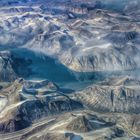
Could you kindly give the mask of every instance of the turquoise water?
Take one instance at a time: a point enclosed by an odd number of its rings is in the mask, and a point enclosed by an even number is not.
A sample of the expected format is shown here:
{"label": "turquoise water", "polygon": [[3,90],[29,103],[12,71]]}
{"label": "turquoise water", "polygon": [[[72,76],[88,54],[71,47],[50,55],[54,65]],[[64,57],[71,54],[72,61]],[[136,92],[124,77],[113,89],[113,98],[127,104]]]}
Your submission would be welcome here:
{"label": "turquoise water", "polygon": [[[61,87],[63,88],[77,90],[81,90],[88,86],[92,84],[95,84],[109,77],[113,76],[128,75],[132,75],[136,77],[140,77],[138,74],[139,74],[139,69],[131,71],[130,69],[130,71],[106,72],[79,72],[73,71],[69,69],[65,66],[54,59],[47,56],[41,53],[37,53],[28,49],[23,49],[17,48],[19,49],[7,49],[11,51],[14,59],[15,60],[19,60],[16,62],[14,61],[13,66],[14,64],[14,69],[19,72],[19,77],[22,77],[28,80],[38,80],[47,79],[57,84]],[[29,74],[28,72],[29,70]]]}
{"label": "turquoise water", "polygon": [[[73,81],[77,81],[75,77],[68,68],[61,64],[57,61],[52,58],[48,57],[43,54],[39,53],[36,53],[32,51],[25,49],[16,49],[12,50],[13,57],[21,58],[25,60],[30,60],[31,62],[31,64],[27,67],[30,68],[31,68],[32,72],[30,76],[28,77],[24,77],[27,79],[48,79],[54,82],[59,82],[63,81],[66,82]],[[26,70],[26,67],[25,68]]]}
{"label": "turquoise water", "polygon": [[[23,77],[28,80],[38,80],[47,79],[59,85],[60,87],[70,89],[68,88],[75,90],[81,90],[88,86],[104,79],[109,74],[97,72],[85,73],[84,71],[84,73],[73,71],[69,69],[65,66],[54,59],[47,56],[41,53],[37,53],[28,49],[12,49],[11,51],[13,55],[14,59],[17,58],[19,59],[19,62],[13,64],[15,65],[14,67],[20,71],[20,77]],[[28,75],[23,75],[25,74],[30,68],[30,74]],[[30,61],[30,63],[28,64],[24,63],[24,61]]]}

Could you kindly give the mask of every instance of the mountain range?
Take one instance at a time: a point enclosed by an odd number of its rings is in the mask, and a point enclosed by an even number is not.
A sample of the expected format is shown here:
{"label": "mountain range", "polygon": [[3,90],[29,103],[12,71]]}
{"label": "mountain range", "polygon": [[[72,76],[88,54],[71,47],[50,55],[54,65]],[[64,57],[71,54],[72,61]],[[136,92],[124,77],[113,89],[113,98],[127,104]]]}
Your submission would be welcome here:
{"label": "mountain range", "polygon": [[131,0],[67,0],[0,0],[0,140],[140,140],[140,93],[140,61],[139,63],[140,55],[140,0]]}

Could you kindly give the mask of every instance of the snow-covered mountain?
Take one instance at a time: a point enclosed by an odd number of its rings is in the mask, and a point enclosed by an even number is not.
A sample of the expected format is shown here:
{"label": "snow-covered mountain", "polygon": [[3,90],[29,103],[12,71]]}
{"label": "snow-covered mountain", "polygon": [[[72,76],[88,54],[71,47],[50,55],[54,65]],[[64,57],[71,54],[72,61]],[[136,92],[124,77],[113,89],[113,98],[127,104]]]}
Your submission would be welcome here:
{"label": "snow-covered mountain", "polygon": [[88,6],[83,9],[80,7],[76,7],[73,9],[71,9],[71,5],[63,9],[65,5],[59,5],[59,7],[53,7],[49,9],[43,7],[39,5],[37,6],[20,6],[10,7],[6,8],[4,7],[0,9],[1,14],[0,19],[0,33],[1,31],[0,40],[0,45],[12,48],[16,47],[21,49],[22,47],[36,51],[41,51],[46,54],[58,60],[69,68],[75,71],[81,72],[104,71],[112,71],[127,70],[137,68],[139,68],[139,37],[140,37],[138,19],[130,14],[126,12],[125,15],[123,14],[112,11],[100,9],[88,9]]}
{"label": "snow-covered mountain", "polygon": [[140,136],[139,118],[140,96],[140,61],[140,13],[139,0],[45,0],[0,0],[0,140],[84,140],[137,140]]}

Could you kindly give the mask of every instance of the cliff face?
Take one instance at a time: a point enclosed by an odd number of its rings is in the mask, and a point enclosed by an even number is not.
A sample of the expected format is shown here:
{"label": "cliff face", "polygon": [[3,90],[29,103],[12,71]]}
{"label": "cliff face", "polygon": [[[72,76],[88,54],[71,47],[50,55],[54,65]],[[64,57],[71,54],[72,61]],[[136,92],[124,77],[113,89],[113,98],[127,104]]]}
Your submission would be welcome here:
{"label": "cliff face", "polygon": [[0,81],[7,81],[7,82],[15,80],[17,77],[17,76],[13,69],[13,64],[12,66],[13,60],[12,61],[11,56],[10,52],[6,51],[2,51],[4,52],[0,52]]}
{"label": "cliff face", "polygon": [[79,102],[70,98],[62,93],[61,92],[58,87],[58,86],[51,82],[47,80],[43,81],[26,81],[22,79],[18,79],[10,86],[6,88],[1,90],[1,101],[0,99],[1,104],[0,108],[1,112],[1,116],[0,121],[1,121],[0,125],[0,129],[1,133],[12,132],[14,132],[28,127],[32,125],[32,123],[36,122],[40,119],[47,117],[61,114],[63,112],[67,112],[72,111],[78,109],[82,109],[83,105]]}
{"label": "cliff face", "polygon": [[140,86],[139,81],[137,84],[137,81],[133,81],[133,79],[125,78],[127,79],[123,78],[122,79],[118,79],[117,84],[116,86],[113,82],[115,81],[110,81],[111,85],[107,85],[104,83],[100,85],[94,85],[89,87],[80,93],[75,96],[84,104],[90,108],[91,108],[94,110],[101,112],[119,112],[130,113],[134,113],[138,114],[140,112],[139,107],[139,95]]}

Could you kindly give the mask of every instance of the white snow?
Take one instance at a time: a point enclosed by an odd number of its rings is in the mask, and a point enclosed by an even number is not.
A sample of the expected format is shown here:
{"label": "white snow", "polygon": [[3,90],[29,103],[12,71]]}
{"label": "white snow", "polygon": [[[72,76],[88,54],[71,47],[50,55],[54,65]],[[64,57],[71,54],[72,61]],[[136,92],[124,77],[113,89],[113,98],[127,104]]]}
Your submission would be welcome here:
{"label": "white snow", "polygon": [[106,49],[110,47],[111,45],[111,43],[108,43],[100,45],[95,45],[92,47],[88,47],[83,49],[82,51],[84,51],[84,52],[95,48]]}
{"label": "white snow", "polygon": [[0,98],[0,113],[6,105],[8,101],[7,102],[7,98]]}

